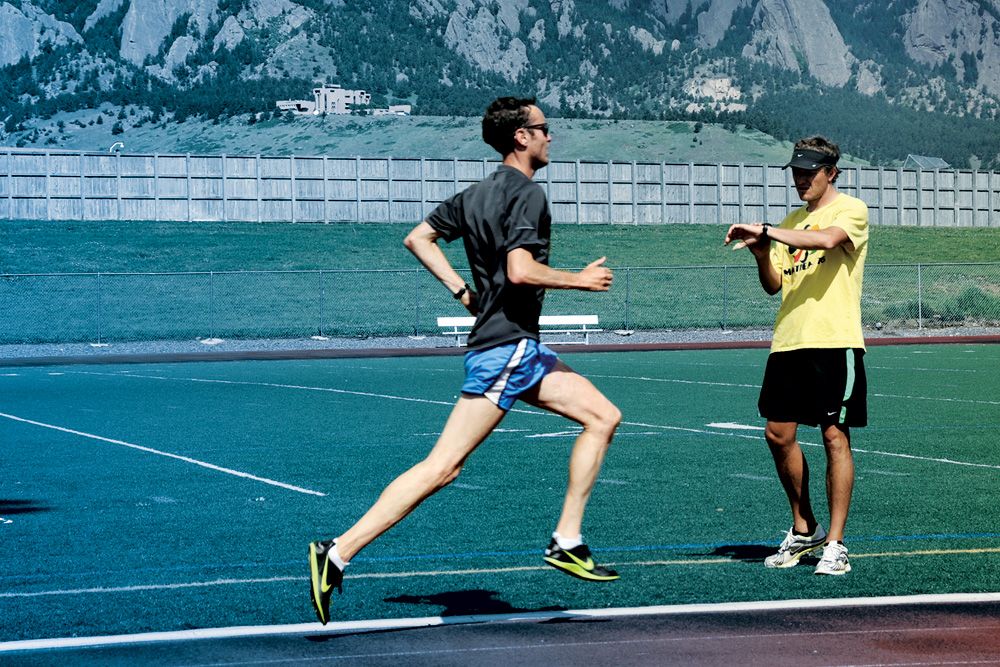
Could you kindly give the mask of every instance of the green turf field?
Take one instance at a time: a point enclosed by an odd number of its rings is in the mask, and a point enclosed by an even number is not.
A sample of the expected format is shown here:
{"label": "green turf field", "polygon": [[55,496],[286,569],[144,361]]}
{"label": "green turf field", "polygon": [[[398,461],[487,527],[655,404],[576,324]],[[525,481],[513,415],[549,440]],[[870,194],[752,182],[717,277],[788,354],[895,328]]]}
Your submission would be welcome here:
{"label": "green turf field", "polygon": [[[401,246],[409,225],[305,225],[234,223],[45,223],[10,221],[2,224],[9,242],[0,247],[0,307],[7,315],[0,323],[0,343],[282,338],[435,334],[437,316],[456,314],[454,302]],[[617,272],[611,294],[550,291],[546,305],[547,314],[596,314],[607,330],[770,327],[779,301],[760,290],[749,252],[733,252],[722,245],[723,227],[704,225],[678,225],[666,227],[558,226],[554,233],[552,265],[576,269],[603,255]],[[1000,265],[993,263],[1000,255],[1000,230],[874,227],[870,244],[863,309],[864,325],[902,326],[995,325],[1000,321]],[[462,245],[453,243],[445,248],[456,268],[467,273]],[[936,266],[947,261],[962,261],[959,267]]]}
{"label": "green turf field", "polygon": [[[4,241],[0,246],[0,274],[38,273],[360,269],[407,269],[418,265],[401,244],[412,224],[333,224],[231,223],[54,221],[0,220]],[[721,266],[753,266],[748,252],[733,252],[722,244],[725,225],[669,225],[665,226],[557,225],[553,230],[551,263],[555,266],[581,266],[603,255],[612,267]],[[868,260],[870,264],[965,262],[993,262],[1000,258],[1000,228],[928,228],[872,226]],[[443,246],[457,265],[467,264],[460,243]]]}
{"label": "green turf field", "polygon": [[[624,421],[595,488],[584,533],[602,561],[615,563],[623,579],[606,586],[579,582],[545,567],[540,557],[559,510],[574,425],[520,405],[469,461],[461,477],[355,560],[342,597],[334,597],[334,620],[696,602],[998,591],[1000,535],[993,526],[1000,461],[995,435],[1000,423],[1000,346],[871,347],[867,358],[871,427],[854,432],[857,480],[847,539],[855,571],[843,578],[815,578],[807,566],[773,573],[760,564],[789,525],[788,509],[763,442],[755,402],[766,350],[565,354],[567,362],[590,377],[624,412]],[[455,399],[462,372],[459,358],[418,358],[23,368],[0,373],[0,454],[5,462],[0,484],[0,536],[4,544],[0,591],[0,640],[311,621],[305,555],[307,541],[337,534],[371,503],[387,482],[427,452]],[[820,437],[808,428],[799,434],[813,468],[814,507],[825,518]]]}

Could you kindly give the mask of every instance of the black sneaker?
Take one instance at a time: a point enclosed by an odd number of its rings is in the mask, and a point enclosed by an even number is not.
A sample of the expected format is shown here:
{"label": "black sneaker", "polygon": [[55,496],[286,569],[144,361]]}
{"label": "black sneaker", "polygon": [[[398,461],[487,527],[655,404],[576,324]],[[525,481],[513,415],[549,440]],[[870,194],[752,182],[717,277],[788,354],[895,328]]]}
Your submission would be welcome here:
{"label": "black sneaker", "polygon": [[337,588],[338,592],[342,594],[343,571],[329,560],[328,555],[329,550],[334,544],[333,540],[309,543],[309,555],[311,574],[311,599],[319,621],[325,625],[329,619],[329,613],[330,601],[333,589]]}
{"label": "black sneaker", "polygon": [[585,543],[568,550],[560,549],[554,537],[545,551],[544,559],[546,563],[572,576],[589,581],[612,581],[620,578],[618,573],[598,565],[594,562],[590,551]]}

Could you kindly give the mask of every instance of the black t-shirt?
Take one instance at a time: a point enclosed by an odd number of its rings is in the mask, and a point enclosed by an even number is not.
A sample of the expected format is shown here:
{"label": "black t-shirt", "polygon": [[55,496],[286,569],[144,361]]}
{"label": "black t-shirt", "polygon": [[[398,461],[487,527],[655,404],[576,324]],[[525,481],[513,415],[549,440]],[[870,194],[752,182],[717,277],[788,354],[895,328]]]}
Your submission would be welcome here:
{"label": "black t-shirt", "polygon": [[511,284],[507,278],[507,255],[510,250],[524,247],[539,263],[548,264],[551,217],[544,191],[539,185],[515,168],[502,164],[496,172],[438,205],[426,220],[447,242],[462,237],[479,297],[479,313],[468,339],[469,349],[484,349],[523,338],[538,339],[538,322],[545,290],[534,286]]}

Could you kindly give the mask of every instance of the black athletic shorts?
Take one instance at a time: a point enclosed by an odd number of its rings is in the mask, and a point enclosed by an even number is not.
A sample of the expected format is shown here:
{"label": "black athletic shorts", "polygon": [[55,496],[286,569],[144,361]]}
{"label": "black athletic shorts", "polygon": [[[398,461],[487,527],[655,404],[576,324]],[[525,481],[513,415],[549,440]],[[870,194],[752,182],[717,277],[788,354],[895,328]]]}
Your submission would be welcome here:
{"label": "black athletic shorts", "polygon": [[828,349],[811,348],[769,354],[758,404],[759,414],[770,421],[791,422],[813,426],[837,425],[862,427],[867,425],[867,384],[863,360],[864,350],[848,348]]}

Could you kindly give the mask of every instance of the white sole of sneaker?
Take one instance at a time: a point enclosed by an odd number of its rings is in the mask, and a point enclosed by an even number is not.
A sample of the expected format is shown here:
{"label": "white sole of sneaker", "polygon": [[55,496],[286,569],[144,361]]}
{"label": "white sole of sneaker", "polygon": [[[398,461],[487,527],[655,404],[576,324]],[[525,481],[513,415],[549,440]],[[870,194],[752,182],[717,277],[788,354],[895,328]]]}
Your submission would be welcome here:
{"label": "white sole of sneaker", "polygon": [[765,566],[769,569],[785,569],[797,566],[801,558],[816,552],[821,549],[824,545],[821,543],[816,546],[801,552],[788,561],[782,564],[768,565],[765,560]]}

